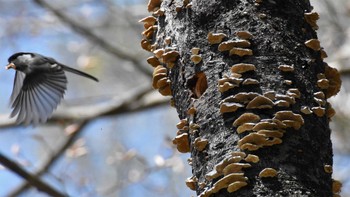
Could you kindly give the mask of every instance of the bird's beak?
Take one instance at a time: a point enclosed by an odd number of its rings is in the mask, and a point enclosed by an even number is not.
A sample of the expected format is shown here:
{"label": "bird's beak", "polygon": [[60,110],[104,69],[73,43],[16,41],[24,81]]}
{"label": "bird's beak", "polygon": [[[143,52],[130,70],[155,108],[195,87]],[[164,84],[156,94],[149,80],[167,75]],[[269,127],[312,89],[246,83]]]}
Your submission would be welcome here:
{"label": "bird's beak", "polygon": [[9,64],[5,67],[7,70],[13,68],[11,69],[16,69],[16,68],[15,64],[11,63]]}

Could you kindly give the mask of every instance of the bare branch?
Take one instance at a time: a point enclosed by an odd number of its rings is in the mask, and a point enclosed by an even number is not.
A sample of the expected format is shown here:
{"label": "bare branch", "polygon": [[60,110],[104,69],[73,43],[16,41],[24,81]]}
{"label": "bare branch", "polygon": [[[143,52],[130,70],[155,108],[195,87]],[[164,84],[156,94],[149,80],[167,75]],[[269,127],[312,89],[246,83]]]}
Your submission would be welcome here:
{"label": "bare branch", "polygon": [[72,30],[84,37],[97,44],[103,49],[107,52],[121,59],[132,62],[134,66],[135,66],[142,72],[146,75],[148,76],[152,76],[152,72],[148,67],[141,63],[143,61],[140,59],[138,59],[133,55],[127,53],[114,46],[100,37],[95,34],[89,29],[85,27],[79,23],[73,20],[68,16],[61,11],[55,8],[44,0],[34,0],[34,2],[38,4],[40,6],[50,11],[56,16],[63,22],[67,24]]}
{"label": "bare branch", "polygon": [[38,190],[46,193],[51,196],[64,197],[68,195],[63,194],[43,181],[42,181],[35,175],[33,175],[25,170],[20,166],[16,163],[12,161],[2,154],[0,152],[0,163],[4,166],[23,178],[27,181],[27,185],[30,186],[36,187]]}
{"label": "bare branch", "polygon": [[[81,122],[74,132],[70,135],[67,141],[60,147],[57,150],[40,170],[33,176],[38,177],[39,177],[48,172],[51,167],[52,167],[65,151],[65,150],[69,148],[83,131],[85,127],[89,121],[86,120],[86,121]],[[18,196],[26,190],[30,188],[30,186],[32,186],[29,181],[25,183],[24,183],[8,195],[10,197],[14,197]],[[51,195],[54,196],[56,195]]]}
{"label": "bare branch", "polygon": [[[49,122],[55,122],[58,120],[79,121],[93,119],[99,117],[114,115],[129,112],[133,112],[149,108],[156,106],[167,104],[170,99],[162,96],[150,87],[138,87],[133,90],[126,92],[124,98],[120,95],[110,99],[110,100],[100,104],[96,104],[88,106],[71,106],[67,107],[61,106],[57,110],[53,115]],[[9,115],[2,115],[0,118],[0,128],[5,128],[17,126],[15,119],[8,119]],[[158,96],[149,97],[153,94],[155,94]]]}
{"label": "bare branch", "polygon": [[[70,107],[62,111],[62,114],[55,115],[51,121],[65,119],[69,120],[73,119],[83,119],[83,120],[66,142],[52,156],[47,162],[41,170],[36,173],[36,176],[40,176],[47,172],[50,168],[64,152],[69,146],[73,144],[78,135],[82,132],[85,126],[92,120],[98,117],[135,111],[152,107],[159,105],[165,104],[169,101],[166,99],[162,99],[164,98],[156,100],[152,99],[152,101],[148,100],[148,95],[154,90],[148,88],[141,91],[136,89],[134,94],[130,94],[130,98],[123,99],[123,102],[119,100],[115,101],[114,105],[106,105],[100,108],[92,105],[91,110],[84,107],[78,110],[76,107],[73,111],[69,111]],[[20,186],[13,192],[8,196],[13,197],[17,196],[29,188],[31,186],[27,183],[25,183]],[[81,117],[80,115],[85,113],[87,115],[85,117]],[[110,102],[113,103],[113,100]],[[95,111],[92,109],[95,108]]]}

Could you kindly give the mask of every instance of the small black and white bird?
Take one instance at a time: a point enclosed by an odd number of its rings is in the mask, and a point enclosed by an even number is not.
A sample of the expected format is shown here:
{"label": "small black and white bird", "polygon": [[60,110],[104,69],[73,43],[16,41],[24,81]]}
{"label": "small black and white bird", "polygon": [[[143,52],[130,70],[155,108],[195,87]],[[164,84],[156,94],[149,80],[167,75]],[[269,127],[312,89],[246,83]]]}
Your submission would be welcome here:
{"label": "small black and white bird", "polygon": [[13,89],[10,100],[13,110],[10,116],[11,118],[17,115],[16,123],[19,124],[23,123],[26,125],[31,124],[45,123],[62,99],[67,87],[67,79],[64,71],[68,71],[88,78],[98,82],[98,79],[88,74],[62,64],[51,58],[36,53],[24,52],[18,52],[9,57],[8,61],[9,63],[6,67],[6,69],[12,69],[16,70]]}

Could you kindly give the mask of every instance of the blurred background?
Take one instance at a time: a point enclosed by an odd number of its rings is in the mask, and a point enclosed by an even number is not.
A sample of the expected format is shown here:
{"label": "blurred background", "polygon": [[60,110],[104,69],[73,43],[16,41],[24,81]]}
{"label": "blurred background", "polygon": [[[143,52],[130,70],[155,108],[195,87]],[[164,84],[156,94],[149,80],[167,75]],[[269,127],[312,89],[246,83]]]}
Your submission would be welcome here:
{"label": "blurred background", "polygon": [[[156,196],[171,197],[196,195],[185,186],[185,178],[192,176],[187,160],[190,154],[179,154],[170,141],[176,134],[176,125],[179,120],[175,109],[170,107],[168,98],[151,89],[151,68],[145,60],[150,54],[140,48],[141,33],[144,27],[136,21],[148,15],[146,11],[147,0],[85,0],[63,1],[35,0],[0,0],[0,62],[4,67],[7,63],[7,58],[15,52],[24,51],[36,52],[53,57],[58,61],[89,73],[100,79],[99,83],[74,75],[68,74],[68,89],[63,101],[47,124],[34,127],[16,126],[13,120],[8,118],[10,111],[8,104],[13,85],[14,71],[0,68],[0,89],[2,93],[0,100],[0,152],[18,163],[26,170],[37,175],[54,187],[70,196],[103,197],[115,196],[146,197]],[[350,133],[349,129],[350,121],[350,1],[346,0],[331,1],[327,0],[311,0],[315,11],[320,13],[318,36],[329,57],[325,60],[332,66],[338,68],[342,75],[343,85],[341,92],[330,101],[337,112],[331,123],[334,152],[334,178],[343,181],[342,196],[350,197]],[[48,196],[34,189],[27,187],[24,180],[0,165],[0,196]]]}

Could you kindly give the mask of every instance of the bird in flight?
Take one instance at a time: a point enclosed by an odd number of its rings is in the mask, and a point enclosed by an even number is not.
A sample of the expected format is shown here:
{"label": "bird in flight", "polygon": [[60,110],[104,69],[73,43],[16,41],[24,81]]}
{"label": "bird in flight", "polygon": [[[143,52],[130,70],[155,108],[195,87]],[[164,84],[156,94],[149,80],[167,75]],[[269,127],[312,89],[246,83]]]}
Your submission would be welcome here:
{"label": "bird in flight", "polygon": [[24,123],[25,125],[32,124],[36,125],[39,123],[45,123],[51,115],[53,111],[58,105],[63,97],[67,86],[67,79],[64,71],[71,72],[93,80],[98,82],[98,79],[88,74],[59,63],[55,59],[35,53],[25,52],[18,52],[9,57],[6,69],[12,69],[16,70],[13,89],[10,99],[11,108],[13,109],[10,115],[11,118],[17,115],[16,123],[19,124]]}

